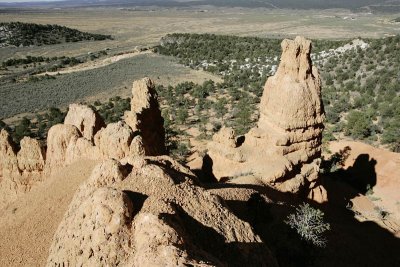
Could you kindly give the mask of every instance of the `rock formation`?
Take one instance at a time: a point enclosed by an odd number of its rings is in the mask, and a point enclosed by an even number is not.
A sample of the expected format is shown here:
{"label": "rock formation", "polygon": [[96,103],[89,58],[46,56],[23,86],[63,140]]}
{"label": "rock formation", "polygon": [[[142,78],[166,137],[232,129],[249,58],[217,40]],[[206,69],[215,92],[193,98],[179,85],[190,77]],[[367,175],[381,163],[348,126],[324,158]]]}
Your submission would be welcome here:
{"label": "rock formation", "polygon": [[[241,138],[243,142],[236,149],[231,129],[228,135],[226,129],[221,129],[222,133],[218,133],[208,147],[214,174],[217,179],[228,179],[232,182],[245,183],[249,180],[253,183],[270,185],[284,192],[301,193],[315,192],[310,194],[311,198],[316,194],[323,195],[323,190],[317,183],[319,168],[324,115],[321,97],[321,84],[318,70],[312,66],[310,57],[311,47],[311,42],[298,36],[295,40],[283,40],[282,45],[282,53],[281,62],[275,75],[267,80],[260,105],[260,116],[257,127],[250,130],[248,134]],[[247,176],[246,180],[241,178]]]}
{"label": "rock formation", "polygon": [[71,143],[75,143],[81,136],[81,134],[76,126],[70,125],[59,124],[50,128],[47,139],[46,165],[47,169],[50,173],[57,168],[65,166],[66,162],[66,152],[68,147]]}
{"label": "rock formation", "polygon": [[91,176],[78,190],[53,239],[47,263],[48,266],[78,265],[89,266],[116,266],[184,266],[188,265],[205,266],[236,266],[240,265],[257,266],[277,266],[276,262],[269,250],[253,231],[249,224],[239,219],[229,210],[221,199],[198,186],[194,175],[187,169],[168,157],[130,157],[127,161],[131,163],[124,166],[114,160],[107,160],[94,169]]}
{"label": "rock formation", "polygon": [[138,132],[142,137],[142,141],[144,146],[145,154],[149,156],[154,156],[166,154],[165,143],[165,133],[163,125],[163,120],[159,106],[157,93],[153,82],[148,78],[147,78],[133,82],[132,92],[131,111],[125,113],[125,122],[131,127],[134,132]]}
{"label": "rock formation", "polygon": [[37,140],[29,137],[25,137],[21,140],[20,145],[20,150],[16,153],[16,147],[14,143],[6,130],[1,130],[0,135],[0,155],[2,155],[0,161],[0,178],[3,177],[9,178],[27,174],[28,175],[33,173],[37,174],[41,173],[44,169],[45,159],[44,155],[44,151]]}
{"label": "rock formation", "polygon": [[18,163],[16,154],[16,150],[15,145],[12,140],[10,136],[6,130],[1,130],[0,133],[0,177],[12,174],[19,173]]}
{"label": "rock formation", "polygon": [[105,126],[104,122],[97,112],[87,106],[79,104],[70,104],[68,112],[66,118],[65,116],[64,124],[73,125],[78,128],[84,138],[93,141],[93,137],[99,130]]}
{"label": "rock formation", "polygon": [[18,166],[19,170],[23,173],[28,173],[35,172],[39,173],[44,170],[45,160],[44,155],[45,155],[43,147],[40,146],[38,140],[27,137],[24,137],[20,142],[21,148],[17,155]]}
{"label": "rock formation", "polygon": [[130,146],[134,136],[132,129],[126,124],[121,121],[119,122],[110,124],[105,128],[101,130],[96,134],[95,139],[95,144],[98,148],[101,155],[105,158],[121,159],[125,157],[130,155]]}
{"label": "rock formation", "polygon": [[[146,78],[139,81],[134,82],[132,92],[131,111],[126,113],[127,123],[122,121],[105,126],[103,121],[97,113],[89,107],[81,104],[71,104],[64,123],[53,126],[48,132],[46,152],[35,139],[25,137],[21,142],[21,149],[17,152],[16,148],[9,135],[4,129],[0,131],[0,194],[6,190],[8,194],[16,195],[21,192],[28,190],[35,181],[42,179],[43,172],[48,176],[60,168],[71,164],[82,159],[95,160],[115,159],[120,160],[130,156],[161,155],[165,153],[163,121],[157,100],[157,94],[150,79]],[[7,197],[4,197],[4,201],[0,201],[0,206],[6,202]]]}
{"label": "rock formation", "polygon": [[[21,142],[21,150],[17,153],[7,133],[1,130],[0,139],[0,177],[7,173],[26,173],[41,172],[44,168],[50,173],[81,159],[90,159],[102,162],[95,167],[91,175],[78,189],[54,236],[47,261],[47,266],[243,266],[278,266],[275,259],[264,242],[248,222],[257,223],[255,217],[238,215],[250,211],[256,216],[259,210],[265,211],[268,201],[258,188],[267,189],[261,186],[272,186],[283,192],[302,193],[318,201],[323,201],[327,194],[318,183],[319,162],[324,115],[321,99],[321,86],[318,71],[312,66],[310,58],[311,43],[303,38],[297,37],[294,41],[284,40],[282,44],[282,60],[276,75],[267,80],[261,102],[259,124],[243,137],[236,137],[233,129],[223,127],[213,138],[203,164],[203,168],[218,179],[238,184],[256,184],[262,187],[203,188],[194,173],[165,154],[163,121],[153,83],[147,78],[133,83],[131,111],[125,113],[125,120],[101,128],[102,122],[90,108],[82,105],[71,105],[65,123],[53,126],[48,133],[46,158],[37,141],[27,138]],[[6,184],[2,179],[0,186],[14,187],[19,185],[10,178]],[[233,213],[233,206],[239,209]]]}

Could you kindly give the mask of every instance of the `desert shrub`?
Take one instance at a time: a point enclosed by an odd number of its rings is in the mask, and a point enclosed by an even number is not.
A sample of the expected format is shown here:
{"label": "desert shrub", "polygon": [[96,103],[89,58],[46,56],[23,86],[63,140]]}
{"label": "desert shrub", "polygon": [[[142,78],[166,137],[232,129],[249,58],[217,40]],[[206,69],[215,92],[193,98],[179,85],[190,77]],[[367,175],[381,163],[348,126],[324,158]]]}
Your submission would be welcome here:
{"label": "desert shrub", "polygon": [[6,129],[7,128],[7,124],[5,123],[1,120],[0,121],[0,131],[2,129]]}
{"label": "desert shrub", "polygon": [[181,142],[179,142],[176,147],[176,148],[171,150],[171,154],[175,156],[179,161],[184,162],[184,161],[189,154],[190,152],[190,144],[185,143]]}
{"label": "desert shrub", "polygon": [[324,216],[323,212],[317,209],[313,208],[307,203],[303,203],[297,208],[295,213],[288,216],[285,222],[300,235],[302,239],[315,245],[319,247],[325,247],[327,243],[327,239],[323,235],[326,231],[330,230],[330,224],[324,222],[323,217]]}
{"label": "desert shrub", "polygon": [[25,116],[15,128],[15,131],[13,136],[15,141],[18,143],[23,137],[27,136],[31,136],[32,134],[30,127],[31,127],[31,121],[27,118]]}
{"label": "desert shrub", "polygon": [[357,111],[352,111],[348,114],[347,119],[348,123],[347,124],[346,131],[345,133],[352,136],[353,137],[358,139],[362,139],[370,136],[372,131],[372,124],[370,118],[364,113]]}

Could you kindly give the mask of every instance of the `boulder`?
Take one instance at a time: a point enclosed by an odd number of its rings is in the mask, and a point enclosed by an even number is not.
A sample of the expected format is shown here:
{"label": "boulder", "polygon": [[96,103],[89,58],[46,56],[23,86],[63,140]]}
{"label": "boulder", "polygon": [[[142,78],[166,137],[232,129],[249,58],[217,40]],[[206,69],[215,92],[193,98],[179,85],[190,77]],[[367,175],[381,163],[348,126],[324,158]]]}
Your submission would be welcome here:
{"label": "boulder", "polygon": [[237,146],[234,129],[226,127],[222,127],[213,137],[213,141],[224,145],[228,147],[234,148],[238,147]]}
{"label": "boulder", "polygon": [[133,206],[128,196],[123,192],[115,189],[104,187],[96,190],[90,193],[82,199],[80,205],[76,207],[76,210],[69,210],[64,219],[58,228],[54,242],[50,249],[50,255],[47,262],[47,266],[115,266],[124,262],[126,253],[131,249],[130,244],[130,232],[129,225],[131,221]]}

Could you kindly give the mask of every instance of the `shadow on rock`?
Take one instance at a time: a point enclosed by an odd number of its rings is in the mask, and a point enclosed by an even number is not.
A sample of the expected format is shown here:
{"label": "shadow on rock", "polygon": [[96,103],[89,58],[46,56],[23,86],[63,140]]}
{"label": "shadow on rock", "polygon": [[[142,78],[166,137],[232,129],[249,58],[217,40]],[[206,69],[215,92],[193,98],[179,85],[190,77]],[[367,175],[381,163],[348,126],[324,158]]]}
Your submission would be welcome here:
{"label": "shadow on rock", "polygon": [[161,218],[178,232],[178,234],[184,238],[185,249],[192,258],[200,262],[206,262],[214,264],[217,266],[275,266],[275,262],[268,248],[265,244],[261,243],[227,242],[223,236],[211,227],[204,225],[191,216],[178,205],[173,205],[177,214],[162,214]]}

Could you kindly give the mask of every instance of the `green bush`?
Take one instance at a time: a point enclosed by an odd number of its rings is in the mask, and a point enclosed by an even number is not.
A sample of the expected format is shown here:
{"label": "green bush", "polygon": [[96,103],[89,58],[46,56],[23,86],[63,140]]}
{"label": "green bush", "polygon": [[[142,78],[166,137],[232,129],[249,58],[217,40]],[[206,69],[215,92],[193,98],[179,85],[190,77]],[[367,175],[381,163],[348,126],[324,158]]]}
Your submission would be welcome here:
{"label": "green bush", "polygon": [[307,203],[303,203],[297,208],[295,213],[288,216],[285,222],[300,235],[302,239],[315,245],[319,247],[325,247],[327,243],[327,239],[323,236],[326,231],[330,230],[330,224],[324,222],[323,217],[324,216],[323,212],[317,209],[313,208]]}

